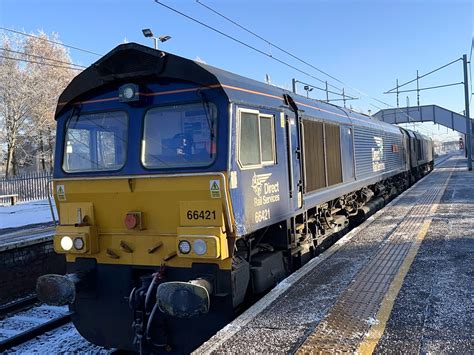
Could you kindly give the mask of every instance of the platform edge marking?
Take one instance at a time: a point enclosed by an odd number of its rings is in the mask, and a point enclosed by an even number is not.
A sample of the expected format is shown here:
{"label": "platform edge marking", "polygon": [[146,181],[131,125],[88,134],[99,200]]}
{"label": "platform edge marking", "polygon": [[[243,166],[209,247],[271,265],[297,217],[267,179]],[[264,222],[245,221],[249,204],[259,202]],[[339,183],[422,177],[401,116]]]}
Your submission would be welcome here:
{"label": "platform edge marking", "polygon": [[[427,234],[432,221],[432,217],[430,217],[424,221],[421,229],[418,233],[415,241],[408,253],[400,268],[390,286],[375,317],[376,322],[369,330],[364,339],[359,345],[357,353],[365,355],[373,354],[376,346],[382,337],[391,314],[395,301],[402,286],[405,278],[416,256],[424,238]],[[429,211],[431,216],[436,210],[450,180],[454,170],[453,168],[448,176]]]}
{"label": "platform edge marking", "polygon": [[376,320],[375,324],[370,329],[364,340],[359,346],[358,353],[365,355],[366,354],[372,354],[375,348],[382,336],[394,305],[395,301],[402,286],[405,278],[417,254],[422,241],[426,235],[431,224],[431,219],[424,222],[420,231],[417,236],[416,241],[412,247],[391,284],[388,291],[385,295],[380,308],[375,318]]}

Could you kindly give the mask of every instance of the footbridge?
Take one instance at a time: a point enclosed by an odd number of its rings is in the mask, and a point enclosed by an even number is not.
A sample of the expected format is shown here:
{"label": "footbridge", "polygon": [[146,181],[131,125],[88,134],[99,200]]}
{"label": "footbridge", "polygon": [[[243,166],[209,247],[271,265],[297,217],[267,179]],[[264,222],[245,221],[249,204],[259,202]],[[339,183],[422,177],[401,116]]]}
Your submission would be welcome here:
{"label": "footbridge", "polygon": [[[433,122],[444,126],[450,128],[463,134],[466,134],[466,118],[465,116],[436,105],[425,105],[423,106],[384,109],[379,111],[374,115],[378,120],[393,124],[420,122]],[[471,126],[473,122],[471,118]]]}

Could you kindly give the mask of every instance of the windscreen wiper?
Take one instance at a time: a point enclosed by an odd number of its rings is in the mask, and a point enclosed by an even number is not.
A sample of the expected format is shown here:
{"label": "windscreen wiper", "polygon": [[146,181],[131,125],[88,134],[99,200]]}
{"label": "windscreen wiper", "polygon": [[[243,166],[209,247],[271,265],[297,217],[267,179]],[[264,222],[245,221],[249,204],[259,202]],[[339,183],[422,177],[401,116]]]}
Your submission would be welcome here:
{"label": "windscreen wiper", "polygon": [[215,136],[214,131],[214,122],[210,117],[210,112],[209,101],[205,96],[201,90],[198,90],[197,93],[201,99],[206,118],[210,132],[210,158],[212,158],[213,150],[213,144]]}

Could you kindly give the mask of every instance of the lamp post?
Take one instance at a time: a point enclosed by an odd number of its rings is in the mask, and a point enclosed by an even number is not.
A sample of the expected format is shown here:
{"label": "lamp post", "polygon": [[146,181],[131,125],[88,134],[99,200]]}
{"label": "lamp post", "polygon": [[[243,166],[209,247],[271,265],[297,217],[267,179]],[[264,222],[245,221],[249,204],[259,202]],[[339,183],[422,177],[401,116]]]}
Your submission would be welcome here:
{"label": "lamp post", "polygon": [[164,35],[166,36],[155,37],[151,29],[147,28],[142,30],[143,35],[147,38],[152,38],[154,41],[154,49],[158,49],[158,42],[159,40],[162,44],[172,38],[170,37],[172,36]]}

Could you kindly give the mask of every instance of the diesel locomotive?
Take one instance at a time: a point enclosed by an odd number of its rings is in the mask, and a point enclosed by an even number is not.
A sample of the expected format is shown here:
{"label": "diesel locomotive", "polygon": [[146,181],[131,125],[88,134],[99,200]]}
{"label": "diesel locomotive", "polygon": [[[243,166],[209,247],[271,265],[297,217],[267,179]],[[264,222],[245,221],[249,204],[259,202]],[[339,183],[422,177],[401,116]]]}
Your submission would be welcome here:
{"label": "diesel locomotive", "polygon": [[334,105],[305,98],[280,88],[252,80],[168,53],[131,43],[120,45],[75,77],[60,97],[56,111],[57,131],[54,171],[54,196],[60,219],[54,237],[54,250],[65,255],[68,271],[67,275],[45,275],[38,279],[37,293],[48,304],[69,304],[75,328],[88,340],[101,346],[143,352],[190,352],[232,319],[246,299],[265,292],[313,257],[325,240],[346,228],[351,221],[363,219],[433,169],[433,147],[430,139],[419,134]]}

